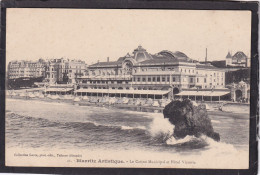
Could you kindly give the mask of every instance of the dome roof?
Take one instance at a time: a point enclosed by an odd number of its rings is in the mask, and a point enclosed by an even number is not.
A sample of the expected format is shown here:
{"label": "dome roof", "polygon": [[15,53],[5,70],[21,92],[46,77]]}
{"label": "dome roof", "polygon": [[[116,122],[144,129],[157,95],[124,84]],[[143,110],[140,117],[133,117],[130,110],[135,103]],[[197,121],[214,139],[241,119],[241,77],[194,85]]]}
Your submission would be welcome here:
{"label": "dome roof", "polygon": [[137,46],[139,47],[133,51],[134,57],[134,58],[137,62],[141,62],[143,61],[152,59],[152,56],[140,45],[141,46]]}
{"label": "dome roof", "polygon": [[177,61],[192,61],[187,55],[182,52],[179,51],[173,52],[166,50],[164,50],[162,51],[157,54],[162,55],[163,55],[169,58],[173,59]]}
{"label": "dome roof", "polygon": [[182,52],[178,51],[177,51],[173,53],[175,57],[180,58],[188,58],[188,56]]}

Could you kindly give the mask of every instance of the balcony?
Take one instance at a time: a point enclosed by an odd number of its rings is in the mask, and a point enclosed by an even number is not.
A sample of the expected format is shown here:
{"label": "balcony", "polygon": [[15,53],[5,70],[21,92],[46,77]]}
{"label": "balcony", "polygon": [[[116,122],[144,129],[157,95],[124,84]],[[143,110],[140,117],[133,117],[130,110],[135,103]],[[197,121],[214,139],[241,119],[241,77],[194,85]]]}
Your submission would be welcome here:
{"label": "balcony", "polygon": [[118,88],[119,87],[123,87],[127,88],[128,87],[129,88],[133,85],[129,84],[106,84],[102,83],[98,84],[93,84],[81,83],[83,84],[79,84],[79,86],[84,87],[91,87],[89,88],[97,87],[101,87],[104,88],[102,87],[110,88],[114,88],[112,87]]}
{"label": "balcony", "polygon": [[99,80],[131,80],[132,78],[132,76],[130,75],[91,75],[87,76],[83,76],[78,78],[84,79]]}

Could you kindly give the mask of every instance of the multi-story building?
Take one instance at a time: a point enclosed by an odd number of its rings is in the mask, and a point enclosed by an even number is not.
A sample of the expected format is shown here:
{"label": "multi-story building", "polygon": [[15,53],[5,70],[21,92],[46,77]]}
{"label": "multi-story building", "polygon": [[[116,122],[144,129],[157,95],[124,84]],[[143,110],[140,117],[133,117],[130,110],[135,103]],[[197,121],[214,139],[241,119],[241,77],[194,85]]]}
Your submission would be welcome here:
{"label": "multi-story building", "polygon": [[53,59],[48,61],[48,63],[46,73],[46,80],[51,84],[53,84],[57,82],[61,82],[63,81],[63,77],[62,66],[65,64],[65,60],[61,58],[62,59]]}
{"label": "multi-story building", "polygon": [[87,69],[86,65],[84,61],[76,60],[72,60],[61,58],[59,59],[55,59],[49,60],[47,68],[46,76],[46,80],[51,84],[58,83],[75,83],[75,79],[85,75],[86,69]]}
{"label": "multi-story building", "polygon": [[230,65],[229,66],[245,67],[250,67],[250,60],[243,52],[240,51],[236,52],[232,57],[232,55],[229,51],[226,57],[226,66]]}
{"label": "multi-story building", "polygon": [[69,83],[70,83],[74,84],[76,81],[76,79],[81,77],[85,75],[86,75],[87,66],[86,65],[84,61],[76,60],[72,60],[67,63],[68,73],[67,71],[68,75]]}
{"label": "multi-story building", "polygon": [[13,61],[9,62],[7,70],[7,78],[9,79],[22,78],[31,78],[44,77],[46,81],[50,83],[50,84],[59,83],[75,83],[75,79],[84,75],[86,75],[87,67],[84,61],[76,60],[72,60],[61,58],[59,59],[53,59],[45,61],[42,59],[37,60],[39,61]]}
{"label": "multi-story building", "polygon": [[29,61],[13,61],[9,62],[8,67],[7,73],[9,79],[22,78],[28,78],[45,77],[45,75],[47,64],[43,59],[39,59],[39,60],[35,62]]}
{"label": "multi-story building", "polygon": [[148,53],[141,45],[138,48],[134,50],[132,56],[128,53],[125,57],[121,57],[116,61],[110,62],[109,60],[106,62],[99,62],[89,66],[89,75],[77,79],[80,88],[86,90],[79,90],[82,92],[94,92],[94,89],[106,89],[111,90],[112,93],[121,90],[125,93],[134,93],[149,92],[147,90],[156,94],[167,94],[169,91],[172,94],[177,94],[182,91],[194,90],[196,91],[201,90],[216,91],[225,89],[225,74],[224,70],[215,67],[209,64],[201,64],[196,61],[189,58],[188,56],[181,52],[173,52],[165,50],[153,55]]}

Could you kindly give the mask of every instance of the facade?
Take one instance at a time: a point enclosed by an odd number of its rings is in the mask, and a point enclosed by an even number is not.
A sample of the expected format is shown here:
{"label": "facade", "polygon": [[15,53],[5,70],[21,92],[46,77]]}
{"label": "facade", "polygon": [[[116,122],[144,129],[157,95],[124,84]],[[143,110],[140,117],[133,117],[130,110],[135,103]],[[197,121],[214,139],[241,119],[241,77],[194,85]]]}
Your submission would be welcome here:
{"label": "facade", "polygon": [[46,78],[47,82],[50,82],[48,83],[53,84],[57,82],[62,82],[63,80],[63,71],[62,67],[64,66],[65,62],[65,60],[61,58],[62,59],[53,59],[48,61],[47,69],[46,74]]}
{"label": "facade", "polygon": [[7,70],[7,78],[9,79],[24,78],[33,78],[44,77],[46,81],[50,83],[50,84],[61,83],[70,83],[75,84],[76,77],[77,78],[83,76],[87,74],[87,67],[84,61],[76,60],[72,60],[61,58],[59,59],[53,59],[45,61],[43,59],[39,59],[39,60],[34,62],[32,61],[13,61],[9,62]]}
{"label": "facade", "polygon": [[8,67],[7,73],[8,75],[8,79],[25,78],[30,78],[45,77],[46,70],[47,64],[43,59],[39,59],[39,60],[35,62],[29,61],[13,61],[9,62]]}
{"label": "facade", "polygon": [[245,67],[250,67],[250,60],[243,52],[240,51],[236,52],[232,57],[232,55],[229,51],[226,57],[226,66],[230,65],[229,66]]}
{"label": "facade", "polygon": [[72,60],[61,58],[59,59],[55,59],[49,60],[46,73],[46,79],[50,84],[59,83],[70,83],[74,84],[76,79],[86,74],[87,68],[87,67],[84,61],[76,60]]}
{"label": "facade", "polygon": [[233,101],[242,102],[249,102],[250,100],[250,84],[243,81],[238,82],[240,83],[232,83],[231,88],[231,98]]}
{"label": "facade", "polygon": [[173,52],[165,50],[153,55],[147,52],[142,46],[138,46],[131,55],[129,53],[115,61],[111,62],[99,62],[89,66],[89,75],[76,79],[81,89],[100,89],[121,90],[128,91],[126,90],[136,91],[140,90],[161,91],[167,92],[168,94],[177,94],[182,91],[189,90],[216,90],[225,88],[225,74],[224,70],[215,67],[209,64],[201,64],[196,61],[189,58],[188,56],[181,52]]}

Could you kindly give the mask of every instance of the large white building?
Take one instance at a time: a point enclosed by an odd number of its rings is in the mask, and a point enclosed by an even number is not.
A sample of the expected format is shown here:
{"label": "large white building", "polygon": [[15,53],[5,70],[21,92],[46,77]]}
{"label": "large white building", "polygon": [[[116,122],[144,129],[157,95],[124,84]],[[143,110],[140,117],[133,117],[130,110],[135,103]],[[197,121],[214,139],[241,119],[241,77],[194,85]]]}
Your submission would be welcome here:
{"label": "large white building", "polygon": [[[78,92],[85,93],[95,93],[113,94],[114,93],[131,94],[134,98],[135,94],[144,95],[148,92],[148,95],[158,95],[171,97],[173,95],[179,94],[185,96],[195,96],[200,91],[207,91],[210,97],[215,95],[219,97],[227,94],[228,93],[225,87],[225,74],[224,70],[215,67],[209,64],[201,64],[196,61],[189,58],[188,56],[181,52],[173,52],[165,50],[153,55],[147,52],[142,46],[138,46],[138,48],[134,50],[132,54],[127,53],[125,57],[121,57],[116,61],[99,62],[91,65],[87,68],[89,72],[88,76],[83,76],[77,79],[80,89]],[[218,93],[212,93],[214,92],[220,92]]]}
{"label": "large white building", "polygon": [[7,74],[9,79],[24,78],[30,78],[45,77],[46,66],[47,64],[44,60],[40,59],[37,61],[13,61],[9,62],[7,70]]}

